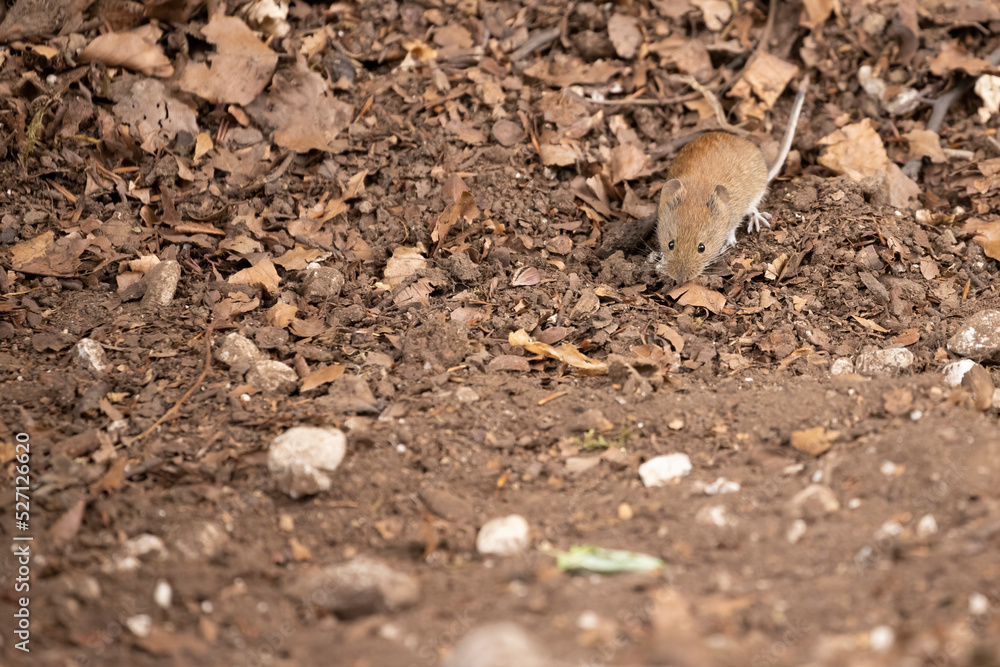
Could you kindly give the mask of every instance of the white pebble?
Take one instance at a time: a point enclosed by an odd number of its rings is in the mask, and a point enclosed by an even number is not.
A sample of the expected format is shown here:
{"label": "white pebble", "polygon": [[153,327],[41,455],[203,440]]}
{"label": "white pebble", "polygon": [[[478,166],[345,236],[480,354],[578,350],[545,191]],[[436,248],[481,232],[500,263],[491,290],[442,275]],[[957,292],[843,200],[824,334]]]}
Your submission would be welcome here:
{"label": "white pebble", "polygon": [[681,453],[675,453],[667,455],[657,456],[639,466],[639,474],[645,487],[660,487],[689,474],[693,468],[688,455]]}
{"label": "white pebble", "polygon": [[790,525],[786,533],[786,539],[791,544],[796,544],[806,532],[807,526],[806,522],[802,519],[796,519]]}
{"label": "white pebble", "polygon": [[741,488],[741,485],[737,482],[727,480],[723,477],[719,477],[718,479],[705,487],[704,491],[706,495],[710,495],[732,493],[738,492]]}
{"label": "white pebble", "polygon": [[895,636],[893,629],[884,625],[875,627],[871,630],[869,639],[871,648],[877,652],[885,652],[894,644]]}
{"label": "white pebble", "polygon": [[127,618],[125,622],[126,627],[136,636],[140,638],[147,638],[151,634],[152,626],[152,620],[150,616],[145,614],[140,614]]}
{"label": "white pebble", "polygon": [[882,463],[880,467],[880,471],[883,475],[887,476],[891,476],[896,475],[897,465],[891,461],[887,460]]}
{"label": "white pebble", "polygon": [[108,369],[108,365],[103,347],[98,342],[88,338],[82,338],[77,343],[75,349],[78,361],[81,366],[96,373],[103,373]]}
{"label": "white pebble", "polygon": [[596,612],[589,610],[581,613],[577,620],[577,628],[584,630],[590,630],[599,626],[600,618]]}
{"label": "white pebble", "polygon": [[941,369],[944,379],[945,384],[951,387],[956,387],[960,385],[965,374],[975,366],[976,362],[970,359],[963,359],[948,364]]}
{"label": "white pebble", "polygon": [[969,613],[973,615],[979,615],[984,614],[989,611],[990,603],[988,598],[984,595],[978,592],[973,592],[969,597]]}
{"label": "white pebble", "polygon": [[854,373],[854,364],[849,358],[839,358],[834,361],[831,366],[830,373],[834,376]]}
{"label": "white pebble", "polygon": [[300,426],[291,428],[273,440],[268,451],[268,470],[275,479],[278,488],[294,499],[328,490],[333,482],[328,473],[335,471],[343,459],[346,451],[346,436],[338,429]]}
{"label": "white pebble", "polygon": [[155,586],[153,598],[156,604],[163,609],[168,609],[172,603],[172,589],[169,583],[164,580],[159,580]]}
{"label": "white pebble", "polygon": [[926,514],[918,522],[916,529],[917,536],[923,539],[935,534],[938,532],[938,525],[933,514]]}
{"label": "white pebble", "polygon": [[530,526],[524,517],[516,514],[490,520],[480,529],[476,542],[477,551],[482,555],[511,556],[520,553],[528,546],[530,539]]}

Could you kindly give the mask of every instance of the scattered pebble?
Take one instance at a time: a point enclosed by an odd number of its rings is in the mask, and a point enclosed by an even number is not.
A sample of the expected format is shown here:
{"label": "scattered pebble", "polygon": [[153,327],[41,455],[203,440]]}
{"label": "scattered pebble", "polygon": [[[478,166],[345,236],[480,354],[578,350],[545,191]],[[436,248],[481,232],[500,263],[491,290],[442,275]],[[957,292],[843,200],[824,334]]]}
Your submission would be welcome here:
{"label": "scattered pebble", "polygon": [[889,650],[894,643],[895,635],[893,629],[885,625],[881,625],[872,629],[869,636],[869,640],[872,650],[879,652],[884,652]]}
{"label": "scattered pebble", "polygon": [[795,519],[791,524],[786,532],[786,539],[791,544],[796,544],[806,532],[807,528],[806,522],[802,519]]}
{"label": "scattered pebble", "polygon": [[160,537],[147,533],[138,535],[126,541],[123,546],[122,553],[125,556],[138,558],[153,553],[162,554],[166,551],[164,542]]}
{"label": "scattered pebble", "polygon": [[936,534],[939,529],[935,518],[933,514],[926,514],[918,522],[916,529],[916,533],[919,538],[924,539]]}
{"label": "scattered pebble", "polygon": [[947,364],[940,370],[944,375],[944,383],[950,387],[956,387],[960,385],[965,374],[975,366],[976,362],[970,359],[964,359]]}
{"label": "scattered pebble", "polygon": [[692,465],[688,455],[681,453],[673,453],[673,454],[657,456],[639,466],[639,474],[645,487],[660,487],[676,481],[690,473],[692,469]]}
{"label": "scattered pebble", "polygon": [[685,423],[681,418],[676,418],[668,422],[667,426],[672,430],[678,431],[684,428]]}
{"label": "scattered pebble", "polygon": [[828,486],[819,484],[811,484],[795,495],[789,502],[789,511],[794,518],[815,519],[827,514],[839,511],[840,505],[833,491]]}
{"label": "scattered pebble", "polygon": [[553,661],[540,644],[520,626],[511,622],[502,622],[482,626],[471,631],[456,643],[452,652],[444,662],[444,667],[543,667],[552,667]]}
{"label": "scattered pebble", "polygon": [[858,373],[868,376],[893,376],[898,375],[914,364],[915,357],[909,349],[903,348],[888,348],[884,349],[868,348],[857,356],[855,366]]}
{"label": "scattered pebble", "polygon": [[398,611],[414,605],[419,600],[419,584],[416,578],[397,571],[380,561],[364,557],[358,557],[346,563],[330,566],[303,574],[289,586],[288,590],[293,595],[327,610],[341,618],[355,618],[372,614]]}
{"label": "scattered pebble", "polygon": [[966,319],[956,332],[948,341],[947,346],[948,350],[957,355],[977,361],[991,360],[1000,356],[1000,310],[983,310]]}
{"label": "scattered pebble", "polygon": [[475,390],[470,387],[462,386],[455,391],[455,397],[458,402],[463,403],[472,403],[480,400],[480,397]]}
{"label": "scattered pebble", "polygon": [[75,347],[76,357],[80,366],[98,374],[103,373],[109,368],[103,347],[95,340],[88,338],[82,338],[77,343]]}
{"label": "scattered pebble", "polygon": [[734,493],[740,491],[741,486],[738,482],[726,480],[724,477],[719,477],[713,482],[705,487],[704,492],[707,495]]}
{"label": "scattered pebble", "polygon": [[209,559],[219,554],[229,538],[225,531],[213,521],[203,520],[184,526],[183,530],[178,529],[173,545],[187,560]]}
{"label": "scattered pebble", "polygon": [[969,597],[969,613],[977,616],[988,612],[990,608],[990,601],[986,596],[978,592],[972,592]]}
{"label": "scattered pebble", "polygon": [[631,520],[634,516],[634,511],[632,507],[628,503],[622,502],[618,507],[617,514],[619,519],[623,521]]}
{"label": "scattered pebble", "polygon": [[883,475],[888,476],[892,476],[896,475],[899,467],[892,461],[887,460],[882,463],[880,467],[880,471]]}
{"label": "scattered pebble", "polygon": [[736,527],[739,523],[739,519],[731,515],[726,507],[722,505],[703,506],[695,515],[695,520],[700,523],[721,528],[730,527]]}
{"label": "scattered pebble", "polygon": [[339,296],[345,284],[345,277],[337,270],[330,267],[318,267],[305,270],[301,288],[303,297],[308,301],[314,303]]}
{"label": "scattered pebble", "polygon": [[278,488],[294,499],[328,490],[333,483],[328,473],[335,471],[346,454],[346,437],[339,429],[304,426],[298,426],[290,429],[273,440],[268,451],[268,470],[274,478]]}
{"label": "scattered pebble", "polygon": [[299,377],[291,367],[284,363],[273,360],[259,360],[254,363],[246,374],[246,381],[266,394],[276,395],[280,394],[289,395],[299,387]]}
{"label": "scattered pebble", "polygon": [[477,551],[482,555],[511,556],[520,553],[526,549],[530,541],[530,528],[528,522],[521,516],[516,514],[490,520],[479,531],[476,542]]}
{"label": "scattered pebble", "polygon": [[839,375],[852,374],[854,373],[854,364],[849,358],[838,358],[832,363],[830,371],[831,375],[835,376]]}
{"label": "scattered pebble", "polygon": [[862,503],[860,499],[855,497],[850,499],[847,504],[847,507],[852,510],[856,509],[860,507]]}
{"label": "scattered pebble", "polygon": [[159,580],[156,584],[153,596],[155,602],[161,609],[169,609],[172,603],[172,589],[169,583],[164,580]]}
{"label": "scattered pebble", "polygon": [[146,614],[138,614],[125,619],[125,626],[137,637],[142,638],[147,638],[151,634],[152,628],[152,618]]}
{"label": "scattered pebble", "polygon": [[173,260],[167,260],[158,263],[143,276],[142,281],[146,287],[141,303],[142,307],[163,307],[168,305],[172,302],[181,274],[180,264]]}
{"label": "scattered pebble", "polygon": [[576,624],[577,628],[584,630],[587,630],[597,628],[600,622],[600,618],[598,614],[592,610],[588,610],[583,612],[578,616]]}
{"label": "scattered pebble", "polygon": [[230,333],[224,338],[220,347],[214,353],[215,360],[238,372],[245,372],[257,361],[262,359],[262,354],[254,343],[245,337],[237,333]]}

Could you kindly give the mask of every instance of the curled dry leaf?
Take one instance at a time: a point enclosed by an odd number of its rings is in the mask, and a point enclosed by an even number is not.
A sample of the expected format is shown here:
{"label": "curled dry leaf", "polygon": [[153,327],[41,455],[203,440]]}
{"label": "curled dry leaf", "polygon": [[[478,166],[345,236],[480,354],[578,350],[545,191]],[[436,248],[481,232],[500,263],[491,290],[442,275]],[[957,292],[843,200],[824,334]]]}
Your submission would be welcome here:
{"label": "curled dry leaf", "polygon": [[765,278],[774,281],[778,280],[781,276],[788,262],[789,257],[786,253],[782,253],[772,261],[767,264],[765,271]]}
{"label": "curled dry leaf", "polygon": [[609,371],[606,363],[588,358],[573,345],[565,342],[558,348],[533,340],[525,330],[521,329],[509,334],[508,341],[510,345],[523,348],[529,352],[558,360],[569,365],[585,375],[605,375]]}
{"label": "curled dry leaf", "polygon": [[425,269],[428,262],[417,248],[412,247],[398,246],[394,251],[392,257],[387,261],[383,278],[386,288],[391,289],[398,285],[411,276]]}
{"label": "curled dry leaf", "polygon": [[943,76],[955,71],[962,71],[973,76],[977,76],[990,69],[990,64],[988,60],[971,55],[958,40],[952,40],[941,44],[939,53],[929,64],[931,72],[937,76]]}
{"label": "curled dry leaf", "polygon": [[301,379],[300,393],[304,393],[337,379],[343,375],[345,371],[345,366],[341,364],[330,364],[332,365],[322,367],[311,372]]}
{"label": "curled dry leaf", "polygon": [[916,129],[902,135],[909,143],[910,151],[911,155],[916,158],[929,157],[933,163],[943,163],[947,161],[940,144],[940,138],[938,134],[932,130],[920,130]]}
{"label": "curled dry leaf", "polygon": [[1000,221],[996,222],[987,222],[974,218],[970,218],[964,227],[963,231],[975,234],[973,241],[981,246],[985,254],[989,257],[996,260],[1000,260]]}
{"label": "curled dry leaf", "polygon": [[807,454],[814,456],[818,456],[828,450],[834,440],[839,437],[840,433],[839,431],[828,430],[823,427],[817,427],[800,431],[796,431],[791,434],[790,443],[792,447]]}
{"label": "curled dry leaf", "polygon": [[218,52],[210,58],[211,65],[193,61],[188,64],[179,83],[179,87],[212,103],[230,103],[246,105],[253,101],[264,89],[270,81],[278,61],[278,55],[260,41],[240,18],[216,13],[202,30],[206,39],[217,46]]}
{"label": "curled dry leaf", "polygon": [[741,79],[730,91],[729,96],[740,98],[747,98],[751,90],[764,104],[768,109],[772,108],[790,81],[797,75],[799,68],[795,65],[770,54],[765,51],[753,60]]}
{"label": "curled dry leaf", "polygon": [[268,96],[266,119],[275,128],[274,142],[299,154],[314,150],[337,152],[343,148],[335,142],[336,137],[350,124],[354,111],[353,106],[332,96],[324,79],[318,74],[310,70],[304,60],[299,59],[294,69],[284,70],[276,76]]}
{"label": "curled dry leaf", "polygon": [[870,176],[886,184],[890,205],[901,207],[905,207],[910,199],[920,194],[919,186],[905,175],[898,166],[890,162],[884,145],[875,128],[871,119],[866,118],[859,122],[842,128],[819,140],[818,144],[827,146],[825,153],[818,158],[819,163],[838,174],[844,174],[858,182]]}
{"label": "curled dry leaf", "polygon": [[284,328],[289,326],[295,318],[298,309],[293,305],[281,302],[277,302],[267,311],[266,318],[268,323],[272,326]]}
{"label": "curled dry leaf", "polygon": [[[608,35],[619,57],[627,60],[633,58],[638,52],[643,40],[643,36],[637,18],[620,13],[614,13],[608,20]],[[711,2],[716,0],[707,0]]]}
{"label": "curled dry leaf", "polygon": [[252,266],[241,270],[229,277],[228,282],[232,284],[247,284],[261,287],[267,292],[272,295],[277,294],[280,288],[280,278],[270,258],[265,258]]}
{"label": "curled dry leaf", "polygon": [[174,70],[169,60],[158,43],[163,32],[153,24],[145,24],[129,32],[117,33],[111,32],[98,36],[80,52],[79,59],[84,62],[99,62],[110,67],[121,67],[148,75],[160,77],[169,77],[173,75]]}
{"label": "curled dry leaf", "polygon": [[453,226],[458,223],[459,218],[463,218],[469,223],[479,216],[479,210],[471,193],[467,190],[462,192],[455,201],[447,206],[437,219],[431,234],[431,239],[439,247]]}
{"label": "curled dry leaf", "polygon": [[645,174],[649,168],[650,158],[647,152],[632,144],[622,144],[612,149],[610,168],[612,183],[616,184],[628,180],[633,180]]}
{"label": "curled dry leaf", "polygon": [[687,306],[702,307],[716,314],[722,311],[726,302],[726,296],[696,283],[686,283],[675,288],[668,293],[669,297],[675,299],[680,306]]}
{"label": "curled dry leaf", "polygon": [[658,55],[662,67],[674,67],[683,73],[690,74],[700,81],[705,81],[711,77],[713,70],[711,58],[706,46],[700,40],[691,39],[677,35],[672,35],[662,40],[649,45],[649,51]]}
{"label": "curled dry leaf", "polygon": [[511,286],[532,286],[541,283],[541,275],[537,268],[532,266],[526,266],[517,270],[514,275],[511,282]]}

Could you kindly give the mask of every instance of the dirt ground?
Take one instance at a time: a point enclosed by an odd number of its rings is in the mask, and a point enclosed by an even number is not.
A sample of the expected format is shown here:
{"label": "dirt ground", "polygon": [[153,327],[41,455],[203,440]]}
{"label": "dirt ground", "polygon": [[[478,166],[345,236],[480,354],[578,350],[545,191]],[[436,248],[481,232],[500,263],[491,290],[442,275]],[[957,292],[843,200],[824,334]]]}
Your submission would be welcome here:
{"label": "dirt ground", "polygon": [[[0,36],[0,448],[4,491],[0,511],[0,647],[5,665],[452,665],[709,665],[1000,666],[1000,445],[990,357],[957,387],[945,383],[950,338],[975,314],[998,308],[997,119],[971,85],[990,87],[1000,8],[991,2],[777,2],[778,8],[717,0],[656,0],[610,4],[449,1],[293,4],[286,18],[255,2],[211,19],[202,3],[52,3],[33,0],[8,7]],[[647,221],[678,146],[699,131],[739,125],[773,160],[799,80],[806,72],[813,79],[789,162],[764,201],[772,226],[739,242],[687,293],[660,277]],[[298,425],[335,427],[346,434],[347,452],[325,491],[292,499],[267,467],[272,439]],[[553,554],[583,544],[661,557],[660,570],[604,574],[561,570]],[[310,598],[313,573],[374,560],[379,584],[333,606]],[[527,520],[531,542],[515,556],[481,554],[476,534],[487,521],[516,513]],[[691,474],[660,487],[644,485],[639,465],[673,452],[689,456]],[[219,354],[232,333],[259,349],[249,368]],[[865,359],[891,349],[910,351],[905,364],[886,369]],[[30,645],[15,633],[23,597],[30,599]],[[510,337],[521,330],[564,355],[555,359]],[[260,360],[282,362],[271,385],[254,370]],[[932,104],[952,89],[960,93],[948,109]]]}

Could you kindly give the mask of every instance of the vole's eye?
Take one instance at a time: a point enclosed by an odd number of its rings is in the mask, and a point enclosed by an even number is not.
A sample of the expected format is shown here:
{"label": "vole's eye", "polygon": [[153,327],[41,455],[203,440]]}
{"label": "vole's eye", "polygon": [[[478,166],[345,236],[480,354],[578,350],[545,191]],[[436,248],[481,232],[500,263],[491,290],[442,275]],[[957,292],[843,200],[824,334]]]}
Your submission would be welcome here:
{"label": "vole's eye", "polygon": [[704,253],[706,248],[703,242],[698,245],[698,252],[700,253]]}
{"label": "vole's eye", "polygon": [[675,243],[672,239],[668,244],[668,249],[672,251],[674,249]]}

